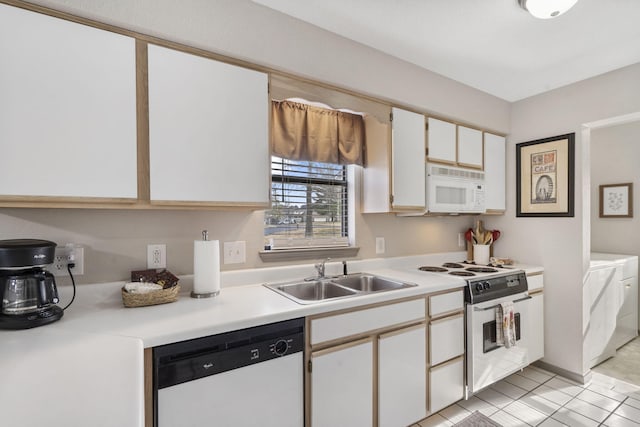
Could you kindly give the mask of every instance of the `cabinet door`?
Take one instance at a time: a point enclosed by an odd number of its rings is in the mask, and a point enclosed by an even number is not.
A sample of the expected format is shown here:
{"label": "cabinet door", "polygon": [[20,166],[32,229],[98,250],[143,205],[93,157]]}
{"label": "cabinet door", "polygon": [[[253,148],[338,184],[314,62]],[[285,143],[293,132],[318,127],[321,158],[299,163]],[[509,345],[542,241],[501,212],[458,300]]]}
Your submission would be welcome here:
{"label": "cabinet door", "polygon": [[430,322],[430,364],[434,366],[464,353],[464,316],[461,314],[456,316],[435,320]]}
{"label": "cabinet door", "polygon": [[426,380],[427,376],[426,357],[426,325],[421,325],[402,329],[379,337],[378,376],[379,380],[378,385],[379,389],[378,393],[379,427],[395,427],[412,424],[426,417]]}
{"label": "cabinet door", "polygon": [[433,161],[455,164],[457,159],[456,137],[456,125],[452,123],[447,122],[432,118],[428,118],[428,160]]}
{"label": "cabinet door", "polygon": [[505,137],[484,133],[484,150],[485,194],[485,206],[487,210],[492,210],[503,211],[506,209],[505,196],[506,191],[505,182],[505,167],[506,163],[505,150]]}
{"label": "cabinet door", "polygon": [[136,199],[137,195],[136,92],[135,42],[132,38],[6,5],[0,4],[0,110],[0,196],[38,196]]}
{"label": "cabinet door", "polygon": [[150,193],[152,201],[211,202],[230,205],[267,204],[269,199],[270,167],[268,137],[268,98],[266,74],[162,47],[149,45],[148,54],[150,166]]}
{"label": "cabinet door", "polygon": [[393,107],[392,138],[392,180],[393,202],[392,207],[396,209],[424,209],[425,205],[425,120],[423,115],[399,109]]}
{"label": "cabinet door", "polygon": [[638,288],[637,277],[630,278],[619,281],[619,290],[620,306],[617,317],[616,328],[614,336],[615,348],[618,348],[630,341],[638,335],[638,330],[637,326],[638,320]]}
{"label": "cabinet door", "polygon": [[536,320],[533,322],[525,321],[526,334],[529,362],[532,363],[544,357],[544,325],[543,321],[544,317],[544,298],[543,293],[538,293],[533,295],[529,303],[529,313],[528,317]]}
{"label": "cabinet door", "polygon": [[373,426],[373,340],[368,338],[351,343],[312,353],[311,358],[312,363],[311,382],[311,427],[359,426],[368,427]]}
{"label": "cabinet door", "polygon": [[483,141],[482,132],[478,130],[469,128],[462,126],[458,126],[458,154],[457,161],[460,166],[467,166],[481,169],[483,165]]}
{"label": "cabinet door", "polygon": [[616,266],[589,270],[586,287],[586,294],[584,304],[589,304],[583,308],[590,314],[589,325],[584,345],[591,367],[614,355],[615,349],[611,339],[614,333],[619,305],[619,295],[618,290],[619,282],[616,278]]}
{"label": "cabinet door", "polygon": [[390,199],[391,193],[391,178],[390,174],[391,160],[390,138],[391,132],[391,127],[390,123],[381,123],[374,115],[365,115],[364,119],[366,136],[366,140],[365,161],[366,167],[362,169],[362,198],[361,209],[362,213],[385,213],[391,211],[391,204]]}
{"label": "cabinet door", "polygon": [[460,357],[442,365],[431,368],[429,378],[429,412],[434,413],[462,399],[464,395],[464,366],[463,362],[464,358]]}

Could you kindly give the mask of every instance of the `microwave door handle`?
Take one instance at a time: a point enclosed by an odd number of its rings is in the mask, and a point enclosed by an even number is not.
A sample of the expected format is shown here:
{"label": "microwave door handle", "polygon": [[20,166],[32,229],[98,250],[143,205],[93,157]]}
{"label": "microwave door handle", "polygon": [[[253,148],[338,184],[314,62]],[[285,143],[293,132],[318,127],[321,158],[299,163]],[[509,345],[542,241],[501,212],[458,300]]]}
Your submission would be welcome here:
{"label": "microwave door handle", "polygon": [[[494,309],[499,307],[500,305],[501,304],[497,304],[484,308],[480,308],[474,307],[474,311],[486,311]],[[513,303],[516,303],[531,299],[532,299],[532,297],[528,295],[524,297],[513,301]]]}

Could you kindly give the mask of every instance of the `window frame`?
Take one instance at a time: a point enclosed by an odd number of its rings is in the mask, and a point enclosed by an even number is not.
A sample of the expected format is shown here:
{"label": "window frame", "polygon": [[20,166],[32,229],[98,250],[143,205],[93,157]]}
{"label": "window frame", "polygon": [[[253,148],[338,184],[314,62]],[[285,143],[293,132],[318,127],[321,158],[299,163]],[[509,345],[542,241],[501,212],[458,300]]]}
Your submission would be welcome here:
{"label": "window frame", "polygon": [[[287,159],[271,155],[271,188],[272,204],[275,191],[288,191],[282,188],[287,185],[304,187],[311,185],[327,186],[339,189],[339,210],[337,214],[340,225],[340,236],[334,235],[323,237],[314,236],[310,237],[293,237],[285,235],[270,237],[266,232],[270,225],[268,220],[270,210],[265,210],[265,215],[263,229],[265,241],[265,250],[279,250],[314,249],[345,247],[349,247],[349,233],[350,227],[353,223],[350,218],[354,210],[349,207],[355,199],[350,195],[353,188],[349,181],[349,166],[330,163]],[[318,176],[311,171],[314,166],[325,170],[329,172],[324,176]],[[305,174],[297,168],[309,168],[309,174]],[[331,170],[335,170],[339,179],[332,177]],[[323,215],[316,213],[311,213],[314,218]],[[303,216],[308,218],[306,205]],[[274,187],[274,183],[279,184],[279,188]],[[290,196],[294,201],[296,196]],[[283,203],[287,198],[283,197]],[[285,222],[286,225],[292,222]]]}

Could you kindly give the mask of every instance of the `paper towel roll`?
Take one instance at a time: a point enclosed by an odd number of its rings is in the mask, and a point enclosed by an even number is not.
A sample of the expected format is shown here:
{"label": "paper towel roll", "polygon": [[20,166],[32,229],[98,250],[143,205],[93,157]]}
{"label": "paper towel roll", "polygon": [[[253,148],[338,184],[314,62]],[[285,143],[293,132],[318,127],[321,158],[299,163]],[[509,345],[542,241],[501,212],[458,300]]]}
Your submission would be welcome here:
{"label": "paper towel roll", "polygon": [[196,240],[194,243],[194,276],[193,289],[191,296],[195,298],[202,298],[211,297],[219,294],[220,290],[220,248],[218,240]]}

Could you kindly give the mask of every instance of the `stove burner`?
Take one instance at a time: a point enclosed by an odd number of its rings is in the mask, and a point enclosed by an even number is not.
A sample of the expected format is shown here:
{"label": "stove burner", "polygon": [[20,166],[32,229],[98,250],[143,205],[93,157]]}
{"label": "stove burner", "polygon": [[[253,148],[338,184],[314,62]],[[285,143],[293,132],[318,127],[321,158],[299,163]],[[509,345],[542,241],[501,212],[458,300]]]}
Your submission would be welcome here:
{"label": "stove burner", "polygon": [[448,262],[443,264],[442,267],[449,268],[464,268],[463,264],[455,263]]}
{"label": "stove burner", "polygon": [[464,276],[466,277],[471,276],[475,276],[475,274],[471,272],[467,271],[453,271],[448,273],[448,274],[458,276]]}
{"label": "stove burner", "polygon": [[423,267],[419,267],[419,270],[427,272],[444,272],[448,271],[446,268],[434,266],[421,266]]}
{"label": "stove burner", "polygon": [[494,268],[486,267],[471,267],[464,269],[471,272],[486,273],[491,273],[498,272],[498,270]]}

